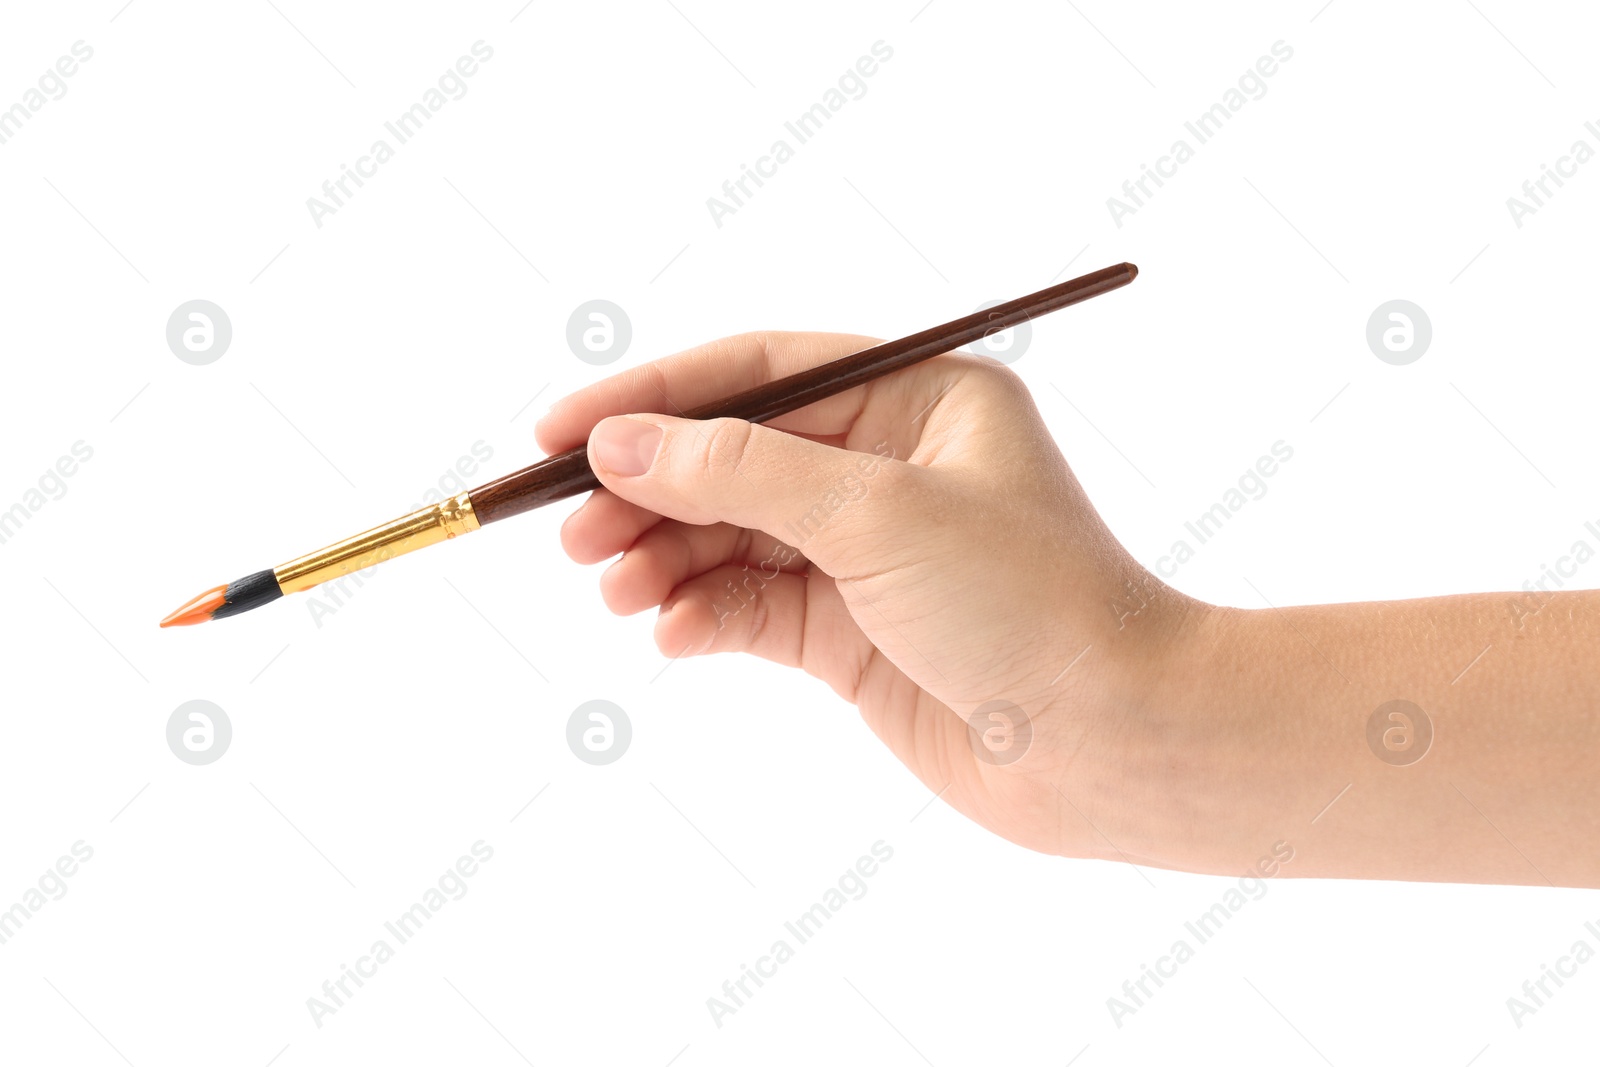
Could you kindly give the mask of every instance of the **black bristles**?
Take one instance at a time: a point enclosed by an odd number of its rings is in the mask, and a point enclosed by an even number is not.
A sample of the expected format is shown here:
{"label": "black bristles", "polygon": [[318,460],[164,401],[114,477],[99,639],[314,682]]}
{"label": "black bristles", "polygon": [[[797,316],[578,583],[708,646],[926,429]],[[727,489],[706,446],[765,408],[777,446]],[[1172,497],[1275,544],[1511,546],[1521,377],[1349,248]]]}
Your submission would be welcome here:
{"label": "black bristles", "polygon": [[211,617],[217,619],[239,614],[256,608],[280,598],[283,594],[273,570],[263,570],[233,581],[227,586],[224,594],[225,603],[213,611]]}

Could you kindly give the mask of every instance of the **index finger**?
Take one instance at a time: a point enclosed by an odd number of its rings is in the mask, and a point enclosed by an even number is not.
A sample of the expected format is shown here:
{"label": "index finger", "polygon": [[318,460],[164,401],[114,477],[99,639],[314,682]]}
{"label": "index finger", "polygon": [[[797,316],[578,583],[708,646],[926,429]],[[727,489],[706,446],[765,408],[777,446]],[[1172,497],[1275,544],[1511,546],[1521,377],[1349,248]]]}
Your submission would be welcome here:
{"label": "index finger", "polygon": [[[858,335],[799,332],[755,332],[724,338],[633,368],[586,387],[556,402],[536,425],[536,443],[549,454],[584,444],[596,422],[614,415],[646,412],[679,415],[694,407],[830,361],[881,343],[876,339]],[[861,386],[772,420],[773,427],[803,434],[825,435],[844,433],[861,409]]]}

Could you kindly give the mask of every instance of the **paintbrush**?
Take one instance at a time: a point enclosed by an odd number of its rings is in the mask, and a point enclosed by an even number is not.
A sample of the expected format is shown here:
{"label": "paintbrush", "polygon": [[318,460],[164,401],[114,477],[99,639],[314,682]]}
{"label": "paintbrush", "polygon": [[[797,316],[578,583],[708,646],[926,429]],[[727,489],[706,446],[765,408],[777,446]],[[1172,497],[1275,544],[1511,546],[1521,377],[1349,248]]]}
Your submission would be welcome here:
{"label": "paintbrush", "polygon": [[[587,460],[586,446],[578,446],[468,491],[269,570],[258,571],[195,597],[161,621],[161,627],[188,625],[243,613],[280,598],[370,567],[395,556],[447,540],[554,501],[601,487]],[[695,420],[729,417],[760,423],[1052,311],[1095,297],[1132,282],[1139,272],[1133,264],[1123,262],[894,341],[890,341],[677,414]]]}

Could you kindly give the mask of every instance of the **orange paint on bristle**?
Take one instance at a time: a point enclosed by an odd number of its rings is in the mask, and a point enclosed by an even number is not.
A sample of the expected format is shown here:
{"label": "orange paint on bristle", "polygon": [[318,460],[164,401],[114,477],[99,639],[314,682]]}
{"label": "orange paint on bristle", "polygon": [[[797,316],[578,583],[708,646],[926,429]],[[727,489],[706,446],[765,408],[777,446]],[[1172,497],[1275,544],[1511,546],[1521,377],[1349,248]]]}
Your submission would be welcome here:
{"label": "orange paint on bristle", "polygon": [[225,604],[225,594],[228,587],[225,585],[216,587],[201,594],[174,611],[160,622],[161,627],[198,624],[210,620],[214,612]]}

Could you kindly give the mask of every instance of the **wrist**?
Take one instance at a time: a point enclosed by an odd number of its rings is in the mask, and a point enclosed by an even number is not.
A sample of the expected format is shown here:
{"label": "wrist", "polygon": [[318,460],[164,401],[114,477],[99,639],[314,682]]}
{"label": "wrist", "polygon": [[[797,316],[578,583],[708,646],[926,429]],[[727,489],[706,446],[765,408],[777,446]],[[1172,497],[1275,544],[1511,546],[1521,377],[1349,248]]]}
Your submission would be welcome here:
{"label": "wrist", "polygon": [[1236,873],[1249,865],[1263,848],[1271,846],[1276,813],[1264,810],[1257,787],[1263,746],[1271,746],[1272,723],[1258,721],[1259,706],[1241,703],[1239,678],[1251,669],[1263,614],[1253,610],[1200,604],[1188,611],[1174,630],[1142,694],[1139,745],[1143,747],[1148,785],[1142,823],[1150,854],[1162,865],[1199,873]]}
{"label": "wrist", "polygon": [[1143,591],[1148,607],[1110,622],[1106,637],[1106,659],[1079,750],[1061,787],[1073,802],[1063,812],[1063,853],[1206,873],[1228,873],[1258,851],[1251,828],[1261,823],[1247,790],[1250,762],[1240,709],[1229,709],[1226,694],[1247,664],[1257,613],[1195,601],[1151,578]]}

